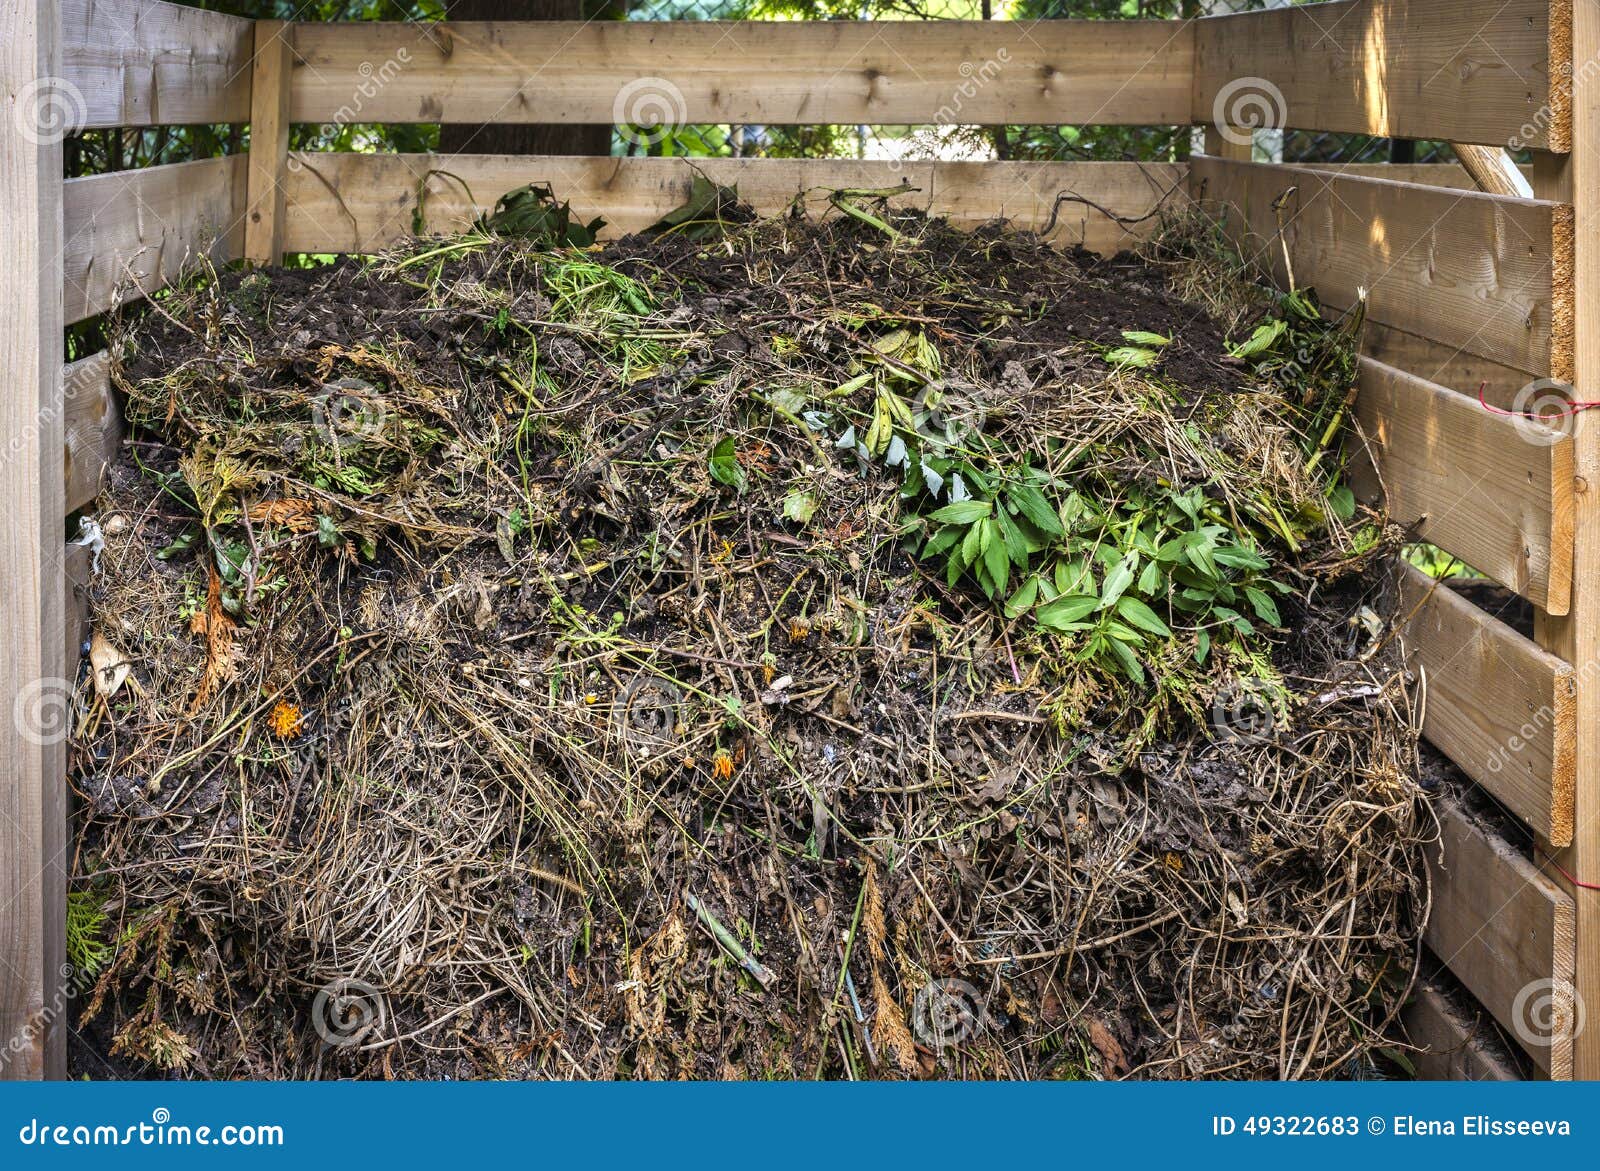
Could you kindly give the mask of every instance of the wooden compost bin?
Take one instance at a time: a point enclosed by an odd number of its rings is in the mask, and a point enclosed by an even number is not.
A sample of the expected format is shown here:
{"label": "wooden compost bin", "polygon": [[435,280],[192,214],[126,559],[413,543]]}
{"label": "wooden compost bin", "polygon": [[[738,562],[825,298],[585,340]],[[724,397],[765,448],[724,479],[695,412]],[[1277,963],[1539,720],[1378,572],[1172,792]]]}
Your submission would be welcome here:
{"label": "wooden compost bin", "polygon": [[[65,1076],[64,878],[68,865],[65,737],[32,734],[23,709],[78,676],[88,549],[63,543],[69,516],[91,507],[120,435],[103,354],[63,364],[63,328],[171,279],[194,255],[271,262],[285,252],[370,253],[409,233],[422,189],[428,230],[460,228],[504,190],[538,179],[619,233],[646,225],[686,197],[690,166],[667,158],[533,158],[289,152],[291,123],[645,121],[628,103],[642,92],[682,123],[1205,125],[1207,150],[1187,163],[950,163],[721,159],[696,164],[769,213],[806,191],[912,183],[917,204],[971,225],[1000,216],[1040,229],[1064,190],[1053,239],[1107,252],[1132,242],[1162,199],[1228,204],[1243,244],[1342,308],[1367,289],[1371,323],[1358,404],[1377,459],[1358,487],[1383,492],[1395,518],[1530,601],[1537,615],[1531,640],[1459,596],[1412,578],[1410,640],[1428,680],[1424,733],[1534,836],[1533,860],[1447,804],[1427,945],[1478,1003],[1470,1012],[1423,985],[1409,1017],[1425,1077],[1513,1077],[1478,1034],[1492,1017],[1549,1077],[1600,1078],[1600,1022],[1585,1032],[1563,1025],[1586,1004],[1600,1013],[1600,891],[1600,786],[1600,490],[1600,416],[1579,412],[1546,436],[1476,400],[1508,406],[1536,379],[1575,384],[1580,401],[1600,396],[1600,158],[1600,0],[1355,0],[1182,22],[590,24],[298,24],[255,22],[149,0],[0,0],[0,351],[4,364],[0,695],[18,718],[0,720],[0,1037],[14,1040],[0,1076]],[[1453,141],[1489,188],[1516,190],[1502,147],[1532,149],[1524,195],[1485,193],[1456,165],[1296,168],[1240,161],[1251,92],[1278,106],[1276,122],[1298,129]],[[63,180],[61,110],[67,129],[250,122],[250,155]],[[1555,1037],[1526,1023],[1542,999],[1554,1006]]]}

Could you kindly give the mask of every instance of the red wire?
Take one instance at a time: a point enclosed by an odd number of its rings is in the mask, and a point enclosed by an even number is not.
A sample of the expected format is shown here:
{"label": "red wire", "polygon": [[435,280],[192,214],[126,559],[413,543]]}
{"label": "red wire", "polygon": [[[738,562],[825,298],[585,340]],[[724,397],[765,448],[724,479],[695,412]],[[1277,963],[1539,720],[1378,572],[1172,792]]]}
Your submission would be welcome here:
{"label": "red wire", "polygon": [[1569,409],[1552,413],[1538,413],[1522,411],[1508,411],[1488,403],[1485,398],[1487,379],[1480,383],[1477,394],[1480,405],[1489,412],[1500,416],[1528,418],[1545,420],[1570,416],[1582,410],[1600,407],[1600,401],[1573,401],[1569,403]]}
{"label": "red wire", "polygon": [[1600,884],[1584,882],[1577,879],[1557,862],[1547,853],[1535,846],[1537,852],[1543,855],[1547,861],[1559,871],[1565,879],[1575,887],[1587,890],[1600,891]]}

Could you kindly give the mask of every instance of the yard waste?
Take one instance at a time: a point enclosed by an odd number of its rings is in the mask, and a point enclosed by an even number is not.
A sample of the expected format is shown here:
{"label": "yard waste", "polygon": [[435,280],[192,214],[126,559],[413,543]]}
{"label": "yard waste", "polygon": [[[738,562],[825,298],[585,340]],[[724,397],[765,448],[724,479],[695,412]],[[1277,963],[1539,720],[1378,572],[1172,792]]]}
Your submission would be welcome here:
{"label": "yard waste", "polygon": [[1326,323],[1311,291],[1265,292],[1198,222],[1175,222],[1142,254],[1099,259],[999,225],[964,233],[866,192],[839,193],[827,220],[754,219],[723,189],[651,232],[600,246],[545,192],[529,189],[467,233],[321,267],[199,274],[118,327],[116,378],[134,431],[97,512],[106,543],[93,590],[97,669],[83,682],[73,770],[83,818],[71,900],[90,1036],[132,1072],[214,1077],[1056,1078],[1341,1077],[1398,1069],[1394,1022],[1417,967],[1431,821],[1419,790],[1409,682],[1386,620],[1397,534],[1340,487],[1360,314]]}

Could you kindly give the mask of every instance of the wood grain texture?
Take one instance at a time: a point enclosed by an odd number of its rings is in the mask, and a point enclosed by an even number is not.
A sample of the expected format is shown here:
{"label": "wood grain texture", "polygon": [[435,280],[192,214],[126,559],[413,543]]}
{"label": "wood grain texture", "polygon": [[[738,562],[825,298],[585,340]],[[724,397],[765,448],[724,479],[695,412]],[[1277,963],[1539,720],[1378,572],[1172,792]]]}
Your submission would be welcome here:
{"label": "wood grain texture", "polygon": [[64,76],[80,96],[83,128],[239,122],[249,120],[252,20],[156,0],[63,0],[59,3]]}
{"label": "wood grain texture", "polygon": [[[1571,381],[1573,360],[1572,207],[1560,202],[1516,199],[1307,169],[1198,157],[1191,160],[1191,187],[1213,208],[1227,215],[1229,231],[1251,259],[1269,268],[1280,283],[1286,279],[1279,223],[1300,285],[1314,285],[1326,304],[1344,308],[1354,303],[1359,288],[1368,289],[1371,319],[1539,376]],[[1271,205],[1282,198],[1281,214]]]}
{"label": "wood grain texture", "polygon": [[284,194],[290,125],[288,116],[289,78],[292,67],[294,26],[283,21],[256,21],[254,58],[252,69],[252,111],[244,249],[245,257],[259,264],[278,264],[282,261],[284,229]]}
{"label": "wood grain texture", "polygon": [[1374,360],[1362,358],[1356,412],[1365,444],[1353,444],[1352,480],[1358,496],[1373,503],[1385,502],[1391,518],[1552,613],[1566,613],[1570,596],[1573,537],[1573,463],[1571,439],[1556,430],[1494,414],[1472,398]]}
{"label": "wood grain texture", "polygon": [[90,595],[93,565],[92,550],[87,546],[70,541],[65,547],[62,563],[66,589],[65,661],[72,676],[76,678],[77,668],[83,656],[83,647],[90,635]]}
{"label": "wood grain texture", "polygon": [[615,22],[303,24],[297,30],[292,117],[295,122],[487,122],[847,124],[1182,124],[1190,122],[1193,22],[1048,20],[1021,22]]}
{"label": "wood grain texture", "polygon": [[[425,183],[425,218],[429,232],[459,231],[505,191],[531,181],[545,181],[583,217],[604,215],[609,237],[643,229],[685,201],[697,169],[718,183],[737,183],[741,197],[763,213],[777,214],[803,193],[812,212],[826,211],[828,192],[841,187],[890,188],[904,181],[919,189],[895,201],[946,215],[960,225],[973,226],[1004,215],[1025,227],[1042,229],[1059,192],[1070,191],[1122,216],[1144,217],[1170,192],[1169,204],[1181,198],[1182,168],[1171,164],[1091,163],[899,163],[840,160],[722,159],[681,160],[553,157],[386,155],[294,152],[286,184],[286,250],[298,252],[373,252],[410,234],[420,183]],[[1051,239],[1107,253],[1129,245],[1155,227],[1155,218],[1125,227],[1087,204],[1064,203]]]}
{"label": "wood grain texture", "polygon": [[108,467],[115,460],[122,433],[121,416],[112,394],[109,375],[110,355],[103,351],[67,365],[64,376],[65,509],[69,513],[82,509],[100,494]]}
{"label": "wood grain texture", "polygon": [[[1577,817],[1572,845],[1556,855],[1560,868],[1590,884],[1600,872],[1600,616],[1600,426],[1600,413],[1585,411],[1577,414],[1574,438],[1577,476],[1588,489],[1577,494],[1574,594],[1569,614],[1562,619],[1536,615],[1536,634],[1542,643],[1579,668],[1577,707]],[[1575,270],[1576,389],[1581,400],[1600,399],[1600,251],[1591,228],[1600,212],[1600,86],[1591,82],[1575,86],[1572,111],[1575,150],[1569,155],[1534,154],[1534,186],[1540,196],[1572,202],[1578,222],[1590,229],[1579,234]],[[1600,1080],[1600,1029],[1592,1024],[1600,1002],[1600,892],[1570,886],[1557,870],[1552,880],[1568,888],[1576,906],[1577,931],[1576,992],[1589,1011],[1591,1024],[1574,1039],[1574,1076],[1584,1080]],[[1588,0],[1573,7],[1572,60],[1584,63],[1579,76],[1587,79],[1600,58],[1600,6]]]}
{"label": "wood grain texture", "polygon": [[37,79],[59,77],[59,43],[54,0],[0,0],[0,213],[0,361],[6,373],[0,409],[5,458],[0,458],[0,567],[0,643],[0,758],[6,765],[0,789],[0,1079],[64,1078],[66,1023],[61,996],[65,959],[65,750],[63,724],[67,716],[63,555],[62,405],[63,327],[59,258],[62,238],[62,145],[53,133]]}
{"label": "wood grain texture", "polygon": [[1343,0],[1331,3],[1205,18],[1198,22],[1195,45],[1194,122],[1213,122],[1262,98],[1274,114],[1269,124],[1299,129],[1453,141],[1564,150],[1570,149],[1570,40],[1564,35],[1570,21],[1571,0]]}
{"label": "wood grain texture", "polygon": [[172,281],[186,265],[204,254],[218,264],[240,257],[243,247],[247,163],[242,155],[71,179],[65,183],[66,248],[62,260],[66,317],[69,323],[107,311],[121,300],[157,289]]}
{"label": "wood grain texture", "polygon": [[1482,392],[1485,401],[1501,409],[1514,409],[1518,395],[1531,381],[1529,373],[1506,366],[1495,361],[1368,319],[1362,339],[1362,354],[1474,399]]}
{"label": "wood grain texture", "polygon": [[1408,1039],[1418,1050],[1410,1055],[1419,1080],[1508,1081],[1522,1080],[1513,1064],[1501,1053],[1490,1026],[1455,1007],[1443,991],[1428,982],[1419,982],[1402,1017]]}
{"label": "wood grain texture", "polygon": [[[1568,1035],[1573,1006],[1559,998],[1570,995],[1574,960],[1574,902],[1505,841],[1477,823],[1451,800],[1436,803],[1442,837],[1436,849],[1428,850],[1434,903],[1424,939],[1436,955],[1553,1079],[1570,1079],[1573,1074],[1572,1038]],[[1529,1013],[1530,989],[1553,993],[1559,1000],[1551,1019],[1559,1023],[1553,1030],[1540,1031],[1538,1016]]]}
{"label": "wood grain texture", "polygon": [[1424,735],[1510,811],[1555,845],[1571,842],[1573,831],[1575,759],[1575,674],[1571,666],[1408,564],[1401,571],[1401,614],[1408,616],[1404,634],[1409,661],[1424,679]]}

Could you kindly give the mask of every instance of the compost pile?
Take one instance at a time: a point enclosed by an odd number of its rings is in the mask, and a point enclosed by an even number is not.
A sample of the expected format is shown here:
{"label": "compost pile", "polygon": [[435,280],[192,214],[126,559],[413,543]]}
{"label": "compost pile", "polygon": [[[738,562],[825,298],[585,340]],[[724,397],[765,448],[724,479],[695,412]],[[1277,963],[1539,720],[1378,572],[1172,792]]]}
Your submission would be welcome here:
{"label": "compost pile", "polygon": [[199,276],[119,331],[118,378],[135,432],[98,515],[106,539],[95,587],[95,669],[84,682],[74,768],[85,824],[71,902],[77,957],[97,974],[84,1021],[138,1071],[212,1077],[1329,1077],[1372,1072],[1410,985],[1426,896],[1413,712],[1382,614],[1393,536],[1339,487],[1355,325],[1324,325],[1311,294],[1263,294],[1198,228],[1176,228],[1146,255],[1100,260],[997,225],[970,233],[863,196],[839,196],[829,218],[755,220],[732,202],[601,248],[546,199],[534,231],[498,224],[323,268]]}

